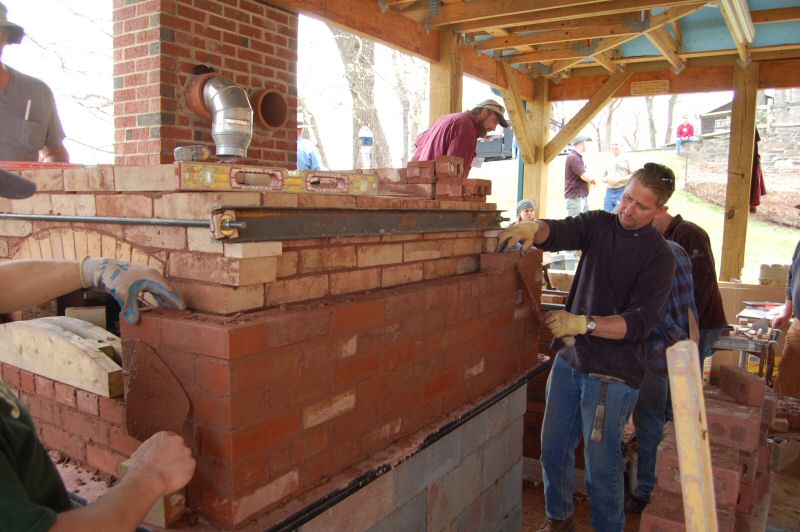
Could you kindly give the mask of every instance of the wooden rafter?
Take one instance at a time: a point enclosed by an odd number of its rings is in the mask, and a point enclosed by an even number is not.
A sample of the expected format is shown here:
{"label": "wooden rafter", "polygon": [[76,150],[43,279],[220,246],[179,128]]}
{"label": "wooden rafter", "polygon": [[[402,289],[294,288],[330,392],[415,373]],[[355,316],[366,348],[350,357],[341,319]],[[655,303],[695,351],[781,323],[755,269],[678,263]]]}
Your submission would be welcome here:
{"label": "wooden rafter", "polygon": [[626,24],[615,24],[588,28],[578,28],[571,30],[558,30],[541,32],[525,35],[501,37],[480,41],[476,44],[478,49],[484,51],[509,48],[527,45],[536,45],[574,41],[614,36],[639,34],[642,29]]}
{"label": "wooden rafter", "polygon": [[502,75],[506,81],[507,89],[502,91],[504,100],[515,134],[520,146],[520,150],[526,163],[533,163],[535,155],[535,145],[533,141],[533,137],[532,124],[529,116],[525,109],[525,103],[520,96],[514,74],[513,76],[514,68],[507,64],[501,64]]}
{"label": "wooden rafter", "polygon": [[[526,13],[514,15],[497,16],[497,12],[489,18],[458,24],[458,30],[464,32],[480,31],[490,28],[497,27],[509,29],[518,26],[528,26],[532,24],[543,24],[564,21],[575,20],[586,17],[602,16],[626,13],[633,13],[660,7],[698,4],[698,0],[617,0],[593,5],[584,5],[545,10],[536,12],[535,16],[530,13]],[[436,26],[435,19],[431,19],[431,25]]]}
{"label": "wooden rafter", "polygon": [[[637,37],[638,36],[624,36],[601,39],[592,53],[583,58],[559,61],[552,65],[550,75],[554,75],[571,68],[585,59],[607,51],[623,44]],[[688,15],[702,8],[705,4],[693,4],[681,6],[672,7],[662,13],[651,17],[650,26],[643,34],[646,34],[656,30],[673,21]]]}
{"label": "wooden rafter", "polygon": [[[742,64],[746,64],[750,61],[749,46],[752,42],[755,34],[753,23],[746,5],[743,0],[721,0],[719,6]],[[743,8],[736,9],[740,2],[744,4]]]}
{"label": "wooden rafter", "polygon": [[617,63],[613,59],[613,55],[611,51],[609,51],[593,56],[594,61],[596,62],[605,69],[609,72],[612,73],[616,71]]}
{"label": "wooden rafter", "polygon": [[589,100],[584,106],[558,133],[546,146],[544,152],[544,162],[550,162],[577,134],[603,107],[614,95],[617,91],[630,77],[632,73],[625,71],[621,71],[612,75],[605,83]]}
{"label": "wooden rafter", "polygon": [[509,28],[510,33],[515,36],[520,34],[543,31],[570,30],[587,28],[611,26],[620,24],[632,26],[645,27],[649,22],[649,11],[639,11],[632,13],[621,13],[609,15],[575,18],[551,22],[531,24],[523,26],[516,26]]}
{"label": "wooden rafter", "polygon": [[685,63],[678,54],[678,45],[674,37],[667,31],[665,27],[661,27],[645,34],[646,36],[661,53],[670,64],[675,72],[681,72],[685,67]]}
{"label": "wooden rafter", "polygon": [[751,18],[754,24],[772,23],[779,22],[796,21],[800,20],[800,7],[789,7],[785,8],[781,8],[750,11]]}
{"label": "wooden rafter", "polygon": [[507,56],[502,58],[506,63],[519,64],[534,63],[538,62],[577,59],[582,58],[593,51],[595,44],[572,43],[565,45],[537,48],[532,52]]}
{"label": "wooden rafter", "polygon": [[559,9],[596,3],[598,0],[538,0],[534,2],[527,0],[473,0],[468,2],[464,2],[440,7],[437,14],[431,17],[430,23],[434,27],[456,24],[483,19],[488,17],[525,14],[529,15],[535,12],[551,9]]}

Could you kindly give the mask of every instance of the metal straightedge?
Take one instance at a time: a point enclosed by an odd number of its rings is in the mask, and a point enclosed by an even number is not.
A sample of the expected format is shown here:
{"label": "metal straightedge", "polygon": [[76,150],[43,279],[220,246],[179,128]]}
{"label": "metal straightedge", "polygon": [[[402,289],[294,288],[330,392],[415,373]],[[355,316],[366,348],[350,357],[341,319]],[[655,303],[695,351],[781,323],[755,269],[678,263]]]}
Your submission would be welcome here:
{"label": "metal straightedge", "polygon": [[345,209],[242,207],[218,207],[211,212],[212,232],[213,238],[236,242],[249,242],[344,237],[359,237],[436,232],[483,231],[500,229],[500,212],[493,210],[394,209]]}

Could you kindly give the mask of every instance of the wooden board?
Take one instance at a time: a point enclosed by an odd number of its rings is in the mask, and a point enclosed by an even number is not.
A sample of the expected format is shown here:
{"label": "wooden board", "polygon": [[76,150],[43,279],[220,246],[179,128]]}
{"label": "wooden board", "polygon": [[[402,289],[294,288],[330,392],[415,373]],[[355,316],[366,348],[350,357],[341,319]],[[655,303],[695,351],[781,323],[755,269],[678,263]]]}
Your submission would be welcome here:
{"label": "wooden board", "polygon": [[103,347],[95,340],[90,340],[61,327],[54,321],[31,320],[0,325],[0,361],[36,374],[106,397],[115,397],[123,394],[122,368],[97,346]]}

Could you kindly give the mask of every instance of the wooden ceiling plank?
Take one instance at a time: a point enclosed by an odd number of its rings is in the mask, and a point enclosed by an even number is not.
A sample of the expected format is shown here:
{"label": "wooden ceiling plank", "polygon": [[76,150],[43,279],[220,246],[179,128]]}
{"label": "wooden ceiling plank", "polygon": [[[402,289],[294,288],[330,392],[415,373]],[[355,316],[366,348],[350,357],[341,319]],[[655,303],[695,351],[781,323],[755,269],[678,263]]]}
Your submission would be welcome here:
{"label": "wooden ceiling plank", "polygon": [[592,119],[614,95],[617,91],[630,77],[632,73],[625,71],[620,71],[610,76],[606,82],[556,135],[553,139],[548,142],[544,150],[544,162],[549,163],[570,142],[585,125],[589,123]]}
{"label": "wooden ceiling plank", "polygon": [[457,29],[462,32],[482,31],[489,28],[498,27],[507,29],[519,26],[529,26],[533,24],[547,24],[561,21],[576,20],[582,18],[637,12],[659,7],[691,5],[696,4],[705,5],[695,0],[616,0],[612,2],[605,2],[601,4],[576,6],[507,16],[494,16],[481,20],[457,24]]}
{"label": "wooden ceiling plank", "polygon": [[500,37],[477,42],[477,48],[482,51],[510,48],[519,46],[566,42],[578,40],[591,39],[619,35],[639,34],[642,29],[623,24],[590,28],[582,28],[571,30],[560,30],[541,32],[529,35]]}
{"label": "wooden ceiling plank", "polygon": [[622,24],[629,25],[646,25],[649,20],[649,11],[645,12],[645,18],[642,20],[642,11],[634,13],[622,13],[592,17],[579,18],[543,23],[532,24],[524,26],[517,26],[509,28],[510,34],[515,35],[539,31],[573,30],[575,29],[596,27],[597,28]]}
{"label": "wooden ceiling plank", "polygon": [[685,62],[678,56],[678,46],[673,36],[667,31],[665,27],[661,27],[645,34],[652,43],[662,54],[670,64],[674,72],[678,73],[685,68]]}
{"label": "wooden ceiling plank", "polygon": [[612,55],[611,50],[603,53],[595,55],[593,58],[599,65],[605,69],[610,73],[616,72],[617,63],[612,59]]}
{"label": "wooden ceiling plank", "polygon": [[752,22],[756,24],[772,23],[779,22],[796,21],[800,20],[800,7],[787,7],[785,8],[780,8],[750,11]]}

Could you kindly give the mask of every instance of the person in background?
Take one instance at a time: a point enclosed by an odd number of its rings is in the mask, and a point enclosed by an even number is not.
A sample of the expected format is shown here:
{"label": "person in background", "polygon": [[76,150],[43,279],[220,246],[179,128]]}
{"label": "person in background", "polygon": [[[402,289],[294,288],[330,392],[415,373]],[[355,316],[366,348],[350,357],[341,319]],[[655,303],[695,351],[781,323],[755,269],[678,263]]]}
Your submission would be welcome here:
{"label": "person in background", "polygon": [[611,213],[619,205],[624,191],[630,179],[632,172],[628,158],[623,156],[621,148],[617,142],[611,144],[611,150],[614,158],[609,168],[605,171],[603,180],[607,187],[605,196],[603,209],[607,212]]}
{"label": "person in background", "polygon": [[708,233],[699,226],[684,219],[679,215],[672,216],[666,207],[654,216],[653,225],[666,239],[676,242],[687,252],[692,262],[692,272],[694,291],[694,299],[699,317],[700,338],[699,343],[699,351],[701,368],[705,359],[713,354],[713,346],[728,325],[718,284],[714,258]]}
{"label": "person in background", "polygon": [[412,161],[433,161],[440,156],[454,156],[461,157],[464,162],[464,178],[468,177],[476,150],[476,141],[490,133],[500,124],[504,128],[508,127],[508,123],[504,117],[505,111],[504,107],[491,98],[480,103],[471,110],[459,113],[449,114],[441,117],[427,130],[419,134],[416,139],[416,148]]}
{"label": "person in background", "polygon": [[524,199],[518,202],[516,210],[517,214],[516,222],[515,223],[532,221],[535,220],[535,213],[537,206],[535,200]]}
{"label": "person in background", "polygon": [[565,165],[565,194],[567,215],[573,217],[589,210],[588,204],[589,186],[597,182],[589,176],[582,155],[587,149],[586,143],[593,140],[587,136],[579,136],[573,140],[573,148],[566,158]]}
{"label": "person in background", "polygon": [[311,126],[304,122],[299,122],[297,128],[297,170],[321,170],[321,165],[320,161],[321,157],[318,149],[311,140],[304,138],[304,131]]}
{"label": "person in background", "polygon": [[800,240],[794,252],[787,280],[785,305],[783,313],[772,321],[772,328],[783,328],[791,322],[785,338],[785,344],[778,370],[778,376],[775,382],[775,392],[779,395],[800,398],[800,305],[794,305],[793,301],[800,301]]}
{"label": "person in background", "polygon": [[0,160],[42,162],[69,162],[69,155],[63,144],[65,136],[57,111],[52,91],[44,82],[10,68],[2,62],[2,53],[5,46],[11,44],[19,44],[24,36],[23,28],[8,21],[6,7],[0,2]]}
{"label": "person in background", "polygon": [[663,437],[663,430],[670,404],[669,385],[666,357],[666,349],[676,342],[687,339],[698,342],[699,334],[692,276],[692,263],[686,252],[678,243],[667,241],[676,259],[676,269],[670,294],[663,308],[661,321],[652,331],[647,341],[647,368],[645,378],[640,389],[633,415],[638,452],[636,489],[625,501],[625,510],[634,513],[641,513],[647,505],[656,483],[656,467],[657,449]]}
{"label": "person in background", "polygon": [[693,126],[689,121],[688,115],[684,115],[682,123],[677,127],[676,138],[676,151],[679,156],[682,154],[682,145],[687,142],[696,142],[700,139],[695,135]]}
{"label": "person in background", "polygon": [[[73,509],[66,489],[57,469],[40,440],[30,414],[10,388],[0,381],[0,516],[0,531],[134,530],[158,498],[172,493],[186,485],[193,476],[196,462],[181,437],[173,433],[159,432],[143,442],[131,457],[127,474],[96,502],[85,507]],[[139,320],[137,297],[143,290],[152,294],[160,305],[172,308],[183,308],[182,300],[155,270],[107,259],[86,257],[79,262],[35,260],[11,260],[0,263],[0,314],[31,307],[82,288],[102,288],[112,294],[121,306],[123,318],[132,323]],[[26,179],[0,170],[0,196],[12,199],[23,199],[35,193],[35,185]]]}
{"label": "person in background", "polygon": [[[590,503],[592,524],[596,530],[621,532],[625,526],[622,440],[625,423],[633,410],[646,373],[646,343],[652,330],[661,320],[661,311],[670,293],[675,272],[675,257],[665,240],[652,226],[653,218],[674,192],[674,172],[662,165],[648,163],[632,175],[616,215],[597,210],[560,220],[542,220],[518,223],[504,230],[498,237],[499,251],[510,250],[520,242],[524,253],[532,244],[546,251],[582,249],[581,259],[565,305],[565,310],[546,313],[543,321],[554,336],[553,350],[556,354],[547,383],[546,403],[541,435],[542,451],[541,457],[547,518],[539,532],[574,530],[573,508],[574,453],[582,437],[584,445],[585,477]],[[563,340],[569,336],[573,341],[570,346]]]}

